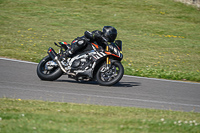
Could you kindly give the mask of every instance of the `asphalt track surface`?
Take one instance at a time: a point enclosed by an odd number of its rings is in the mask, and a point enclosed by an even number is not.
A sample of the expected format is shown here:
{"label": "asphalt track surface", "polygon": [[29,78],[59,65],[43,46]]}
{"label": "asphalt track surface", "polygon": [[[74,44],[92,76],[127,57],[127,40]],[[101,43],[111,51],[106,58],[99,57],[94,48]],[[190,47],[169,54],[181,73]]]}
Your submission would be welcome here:
{"label": "asphalt track surface", "polygon": [[188,112],[192,111],[196,112],[200,112],[200,83],[192,83],[177,81],[165,80],[150,78],[145,78],[125,75],[119,83],[115,85],[110,87],[100,86],[94,81],[87,82],[83,83],[79,83],[72,79],[70,79],[65,75],[55,81],[41,81],[37,76],[36,71],[37,63],[15,60],[0,58],[0,98],[4,97],[18,99],[28,99],[49,101],[62,102],[74,103],[93,104],[111,106],[123,106],[144,108],[148,108],[170,110],[186,111]]}

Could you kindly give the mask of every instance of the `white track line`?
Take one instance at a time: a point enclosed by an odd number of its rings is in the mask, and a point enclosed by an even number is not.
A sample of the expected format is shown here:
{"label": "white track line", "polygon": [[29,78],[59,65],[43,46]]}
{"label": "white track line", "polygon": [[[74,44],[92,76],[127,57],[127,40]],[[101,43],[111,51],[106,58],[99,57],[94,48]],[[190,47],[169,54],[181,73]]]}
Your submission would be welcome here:
{"label": "white track line", "polygon": [[[143,77],[133,76],[127,75],[123,75],[126,77],[134,78],[145,79],[152,80],[163,81],[170,82],[181,83],[192,84],[196,84],[200,85],[200,83],[189,82],[179,81],[174,80],[160,79],[153,78]],[[38,63],[26,61],[18,60],[14,59],[4,58],[0,57],[1,60],[5,60],[10,61],[18,62],[30,64],[38,64]]]}
{"label": "white track line", "polygon": [[158,81],[162,81],[169,82],[180,83],[193,84],[195,84],[200,85],[200,83],[192,82],[178,81],[174,80],[160,79],[155,78],[141,77],[128,75],[124,75],[124,76],[129,77],[141,79],[146,79]]}
{"label": "white track line", "polygon": [[30,64],[38,64],[38,63],[26,61],[19,60],[13,59],[4,58],[0,57],[1,60],[5,60],[10,61],[18,62]]}

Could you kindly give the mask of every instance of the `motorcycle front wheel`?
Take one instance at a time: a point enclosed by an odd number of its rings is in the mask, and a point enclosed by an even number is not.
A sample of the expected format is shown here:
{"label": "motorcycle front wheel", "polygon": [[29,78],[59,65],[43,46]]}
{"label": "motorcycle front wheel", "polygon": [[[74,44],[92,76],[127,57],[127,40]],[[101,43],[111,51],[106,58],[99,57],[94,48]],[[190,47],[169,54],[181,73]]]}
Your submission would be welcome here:
{"label": "motorcycle front wheel", "polygon": [[49,55],[45,57],[39,62],[39,64],[37,66],[37,73],[38,77],[42,80],[51,81],[55,80],[62,76],[63,73],[59,66],[53,61]]}
{"label": "motorcycle front wheel", "polygon": [[111,66],[109,70],[106,70],[106,63],[103,63],[103,64],[98,70],[96,74],[96,79],[99,84],[105,86],[111,86],[115,84],[120,81],[123,76],[124,72],[124,68],[121,63],[122,62],[116,61],[114,61]]}

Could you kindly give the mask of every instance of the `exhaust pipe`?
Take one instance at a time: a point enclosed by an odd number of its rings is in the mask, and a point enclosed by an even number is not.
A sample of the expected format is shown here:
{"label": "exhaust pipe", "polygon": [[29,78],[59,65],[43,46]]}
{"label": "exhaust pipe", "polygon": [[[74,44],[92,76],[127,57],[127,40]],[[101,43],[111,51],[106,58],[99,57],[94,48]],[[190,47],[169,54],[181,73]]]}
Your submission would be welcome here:
{"label": "exhaust pipe", "polygon": [[58,59],[58,55],[54,50],[54,49],[50,47],[48,50],[48,52],[47,52],[52,59],[56,62],[64,73],[68,73],[67,72],[64,68],[61,63]]}
{"label": "exhaust pipe", "polygon": [[50,47],[47,52],[52,59],[54,60],[57,55],[57,54],[54,50],[54,49]]}
{"label": "exhaust pipe", "polygon": [[57,55],[54,59],[61,69],[64,73],[68,73],[67,72],[62,65],[60,61],[59,62]]}

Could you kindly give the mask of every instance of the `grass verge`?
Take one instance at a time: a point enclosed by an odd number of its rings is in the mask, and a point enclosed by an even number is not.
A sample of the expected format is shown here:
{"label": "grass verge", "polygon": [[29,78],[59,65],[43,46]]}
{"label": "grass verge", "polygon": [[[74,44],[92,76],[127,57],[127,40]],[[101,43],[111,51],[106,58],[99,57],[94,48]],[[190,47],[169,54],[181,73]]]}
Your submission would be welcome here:
{"label": "grass verge", "polygon": [[124,57],[123,64],[125,68],[125,74],[149,77],[161,78],[179,80],[187,80],[200,82],[200,71],[199,67],[200,61],[200,36],[199,32],[200,26],[200,14],[199,10],[191,6],[187,6],[182,3],[171,0],[111,0],[107,1],[103,0],[78,0],[80,1],[74,0],[67,1],[61,0],[52,1],[46,0],[20,0],[16,1],[12,0],[1,0],[0,3],[0,32],[0,50],[1,48],[0,56],[38,62],[45,56],[49,46],[53,47],[53,41],[66,41],[69,43],[78,36],[82,36],[85,30],[100,30],[105,25],[111,25],[117,28],[118,32],[118,36],[117,39],[121,39],[123,42],[123,49]]}
{"label": "grass verge", "polygon": [[14,99],[0,98],[0,132],[5,133],[9,133],[13,132],[17,133],[46,132],[51,133],[58,132],[62,133],[63,132],[90,132],[94,133],[103,132],[109,133],[126,132],[128,133],[133,132],[170,132],[178,132],[185,133],[192,132],[196,133],[200,132],[200,113],[188,112],[169,111],[163,110],[145,109],[125,107],[115,107],[92,105],[84,105],[67,103],[63,103],[49,102],[28,100]]}

